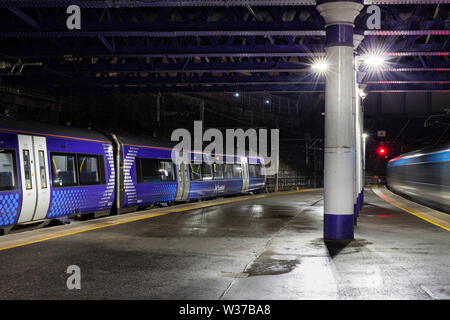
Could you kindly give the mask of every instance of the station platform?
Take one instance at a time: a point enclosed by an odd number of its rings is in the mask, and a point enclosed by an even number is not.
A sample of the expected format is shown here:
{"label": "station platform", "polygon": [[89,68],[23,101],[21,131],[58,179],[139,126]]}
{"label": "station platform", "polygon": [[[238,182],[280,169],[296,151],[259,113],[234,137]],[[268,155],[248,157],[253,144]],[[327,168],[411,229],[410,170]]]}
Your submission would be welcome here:
{"label": "station platform", "polygon": [[[386,189],[369,190],[365,193],[365,204],[355,228],[355,239],[349,243],[323,243],[323,190],[312,190],[221,199],[150,210],[12,234],[0,237],[0,299],[240,299],[450,299],[450,234],[444,224],[449,222],[448,216],[442,216],[439,224],[422,219],[419,206],[410,211],[407,202],[403,203]],[[68,276],[66,272],[69,265],[78,265],[81,271],[81,290],[68,290],[66,284]]]}

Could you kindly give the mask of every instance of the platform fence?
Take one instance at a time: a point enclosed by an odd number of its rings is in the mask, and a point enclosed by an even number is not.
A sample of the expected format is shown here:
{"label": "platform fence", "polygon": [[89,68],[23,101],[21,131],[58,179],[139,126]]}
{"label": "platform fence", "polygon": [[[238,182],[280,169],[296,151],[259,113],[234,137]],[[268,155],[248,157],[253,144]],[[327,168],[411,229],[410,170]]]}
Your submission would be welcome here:
{"label": "platform fence", "polygon": [[[319,188],[323,187],[323,176],[311,176],[291,174],[287,175],[283,174],[281,171],[278,177],[278,191],[284,191],[308,188]],[[266,180],[266,192],[274,192],[276,184],[276,176],[268,176]]]}
{"label": "platform fence", "polygon": [[[291,174],[287,174],[280,171],[278,178],[278,191],[284,191],[308,188],[322,188],[324,183],[323,176],[312,176]],[[365,186],[382,185],[386,184],[386,176],[365,176]],[[276,176],[268,176],[266,180],[266,192],[274,192],[276,183]]]}

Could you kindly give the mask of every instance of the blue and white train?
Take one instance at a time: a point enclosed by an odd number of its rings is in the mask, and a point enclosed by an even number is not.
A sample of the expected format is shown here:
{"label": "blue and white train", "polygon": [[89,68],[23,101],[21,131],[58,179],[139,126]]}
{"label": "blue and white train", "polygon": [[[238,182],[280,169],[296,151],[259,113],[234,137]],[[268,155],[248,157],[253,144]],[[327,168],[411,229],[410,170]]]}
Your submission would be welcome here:
{"label": "blue and white train", "polygon": [[[263,171],[263,161],[259,158],[235,157],[235,164],[186,164],[177,161],[173,163],[171,159],[172,148],[155,140],[148,140],[70,127],[60,127],[8,120],[0,120],[0,232],[5,234],[15,226],[30,224],[45,224],[54,219],[64,220],[73,215],[81,216],[87,214],[98,216],[123,213],[154,204],[178,202],[233,195],[264,192],[266,180]],[[192,158],[201,157],[201,154],[191,154]]]}
{"label": "blue and white train", "polygon": [[450,214],[450,144],[429,147],[401,155],[389,161],[387,168],[387,180],[388,186],[391,190],[415,201],[445,212]]}

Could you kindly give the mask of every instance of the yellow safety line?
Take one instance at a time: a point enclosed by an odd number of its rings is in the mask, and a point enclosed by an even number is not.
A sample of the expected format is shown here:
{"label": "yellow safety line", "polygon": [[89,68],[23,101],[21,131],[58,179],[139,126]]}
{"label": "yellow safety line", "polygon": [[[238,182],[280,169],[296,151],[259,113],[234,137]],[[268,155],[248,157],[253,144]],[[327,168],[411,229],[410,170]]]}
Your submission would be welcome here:
{"label": "yellow safety line", "polygon": [[[44,235],[41,239],[38,235],[36,240],[20,243],[21,239],[15,240],[11,240],[11,242],[20,242],[6,247],[1,247],[2,245],[0,241],[0,251],[6,250],[12,248],[18,247],[41,242],[53,239],[67,236],[103,228],[141,220],[153,218],[175,212],[180,212],[192,210],[235,202],[279,195],[286,195],[304,192],[317,191],[321,189],[304,189],[299,191],[290,191],[273,193],[254,196],[250,196],[234,199],[220,201],[216,202],[202,203],[189,205],[184,208],[170,208],[162,212],[156,212],[148,214],[135,218],[119,216],[124,220],[113,222],[107,222],[101,225],[92,227],[86,227],[85,229],[64,233],[64,231],[57,231],[51,235],[46,237]],[[83,225],[75,228],[83,228]]]}
{"label": "yellow safety line", "polygon": [[[27,245],[41,242],[57,238],[63,237],[80,233],[84,232],[98,229],[117,225],[135,221],[151,218],[167,214],[171,212],[163,212],[161,213],[155,213],[149,216],[143,216],[133,219],[128,219],[124,221],[113,222],[111,223],[106,223],[102,225],[84,229],[76,231],[70,232],[65,233],[62,231],[55,233],[49,237],[39,238],[35,240],[23,243],[20,243],[6,247],[0,247],[0,251],[6,250],[12,248],[23,246]],[[61,232],[63,234],[57,234]]]}
{"label": "yellow safety line", "polygon": [[417,213],[411,211],[405,208],[398,202],[390,198],[381,192],[373,188],[372,190],[382,199],[392,205],[402,210],[415,216],[432,224],[444,229],[448,231],[450,231],[450,229],[424,217]]}

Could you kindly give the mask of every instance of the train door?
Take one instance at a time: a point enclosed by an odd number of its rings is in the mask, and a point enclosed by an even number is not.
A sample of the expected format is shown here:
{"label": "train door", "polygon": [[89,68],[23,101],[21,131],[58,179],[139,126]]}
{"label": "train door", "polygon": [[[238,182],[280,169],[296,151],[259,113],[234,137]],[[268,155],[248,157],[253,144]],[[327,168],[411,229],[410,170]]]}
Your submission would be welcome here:
{"label": "train door", "polygon": [[248,166],[248,162],[246,157],[242,157],[241,160],[241,164],[242,182],[243,182],[242,185],[241,193],[243,193],[247,192],[249,184],[249,177]]}
{"label": "train door", "polygon": [[48,182],[48,165],[46,145],[46,141],[44,137],[36,137],[24,135],[18,135],[19,157],[19,165],[21,176],[22,198],[22,204],[18,223],[28,222],[33,220],[37,220],[45,218],[48,209],[50,197]]}
{"label": "train door", "polygon": [[187,200],[189,194],[190,188],[189,169],[189,165],[183,162],[181,156],[178,156],[177,159],[176,163],[177,173],[177,191],[175,200],[180,201]]}
{"label": "train door", "polygon": [[46,216],[48,211],[50,200],[50,192],[48,172],[49,167],[47,154],[46,139],[45,137],[38,137],[34,136],[33,139],[35,171],[36,172],[37,200],[35,211],[33,218],[33,220],[37,220],[44,219]]}
{"label": "train door", "polygon": [[190,189],[190,181],[189,164],[187,163],[183,163],[183,172],[184,172],[183,176],[184,184],[182,200],[187,200],[189,195]]}

